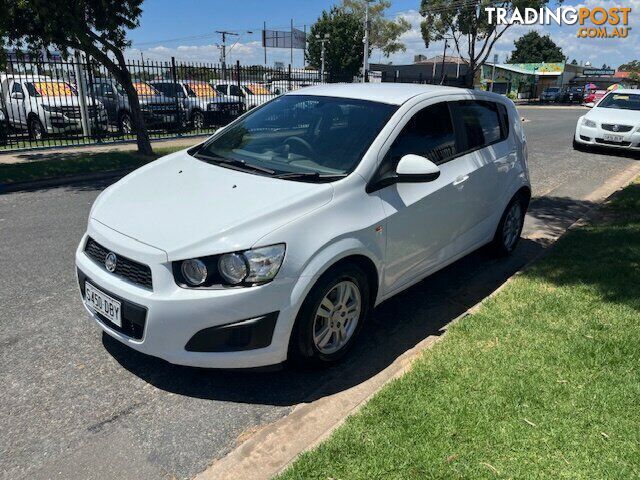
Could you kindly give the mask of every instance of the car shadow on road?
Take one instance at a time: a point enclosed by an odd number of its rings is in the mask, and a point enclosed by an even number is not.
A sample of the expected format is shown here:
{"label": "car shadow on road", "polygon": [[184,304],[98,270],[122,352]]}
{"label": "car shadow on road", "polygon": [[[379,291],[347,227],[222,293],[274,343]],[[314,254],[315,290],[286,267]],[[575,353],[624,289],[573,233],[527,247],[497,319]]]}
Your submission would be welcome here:
{"label": "car shadow on road", "polygon": [[321,370],[304,370],[287,367],[278,371],[222,371],[176,366],[159,359],[136,352],[103,333],[103,344],[113,357],[126,369],[160,389],[178,394],[205,399],[246,403],[288,406],[311,401],[347,389],[367,380],[391,364],[395,359],[430,335],[441,335],[445,326],[499,287],[510,276],[538,254],[545,247],[533,241],[523,240],[512,257],[497,259],[485,248],[475,252],[383,303],[375,309],[352,352],[337,366]]}

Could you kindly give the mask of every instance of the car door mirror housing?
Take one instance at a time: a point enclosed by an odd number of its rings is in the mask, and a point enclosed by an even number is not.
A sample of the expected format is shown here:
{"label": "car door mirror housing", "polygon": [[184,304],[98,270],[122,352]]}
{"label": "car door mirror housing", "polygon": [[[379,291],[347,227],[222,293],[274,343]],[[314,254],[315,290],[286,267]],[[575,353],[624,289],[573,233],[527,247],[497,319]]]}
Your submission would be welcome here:
{"label": "car door mirror housing", "polygon": [[408,154],[401,157],[396,167],[395,171],[390,171],[383,174],[378,173],[367,185],[366,192],[370,193],[397,183],[416,183],[429,182],[437,179],[440,175],[440,170],[438,166],[425,157],[413,154]]}
{"label": "car door mirror housing", "polygon": [[406,183],[429,182],[437,179],[440,175],[440,170],[438,166],[430,160],[423,156],[412,154],[406,154],[400,160],[396,168],[396,181],[399,183]]}

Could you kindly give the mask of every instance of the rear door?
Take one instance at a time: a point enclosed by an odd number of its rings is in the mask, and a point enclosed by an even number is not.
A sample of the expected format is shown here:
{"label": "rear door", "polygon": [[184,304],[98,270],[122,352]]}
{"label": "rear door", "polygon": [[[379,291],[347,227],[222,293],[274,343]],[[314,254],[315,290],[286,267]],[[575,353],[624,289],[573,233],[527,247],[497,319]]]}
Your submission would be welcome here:
{"label": "rear door", "polygon": [[458,138],[458,148],[468,164],[467,173],[458,179],[457,188],[464,190],[470,199],[469,212],[464,228],[467,233],[469,247],[488,241],[493,234],[495,216],[504,191],[505,175],[515,161],[515,146],[508,142],[508,126],[503,125],[500,106],[495,102],[476,99],[451,102],[451,109],[454,123]]}

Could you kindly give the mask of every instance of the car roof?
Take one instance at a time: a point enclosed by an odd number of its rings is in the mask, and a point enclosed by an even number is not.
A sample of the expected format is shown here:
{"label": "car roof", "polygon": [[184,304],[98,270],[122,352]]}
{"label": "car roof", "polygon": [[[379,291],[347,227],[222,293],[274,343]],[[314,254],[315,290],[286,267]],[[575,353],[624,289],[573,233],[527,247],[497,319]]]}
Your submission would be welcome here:
{"label": "car roof", "polygon": [[286,95],[311,95],[347,98],[372,101],[389,104],[400,105],[417,95],[426,94],[441,95],[439,94],[468,92],[471,91],[455,87],[439,86],[433,85],[390,83],[357,83],[353,84],[325,84],[306,87],[302,90],[298,90],[286,93]]}

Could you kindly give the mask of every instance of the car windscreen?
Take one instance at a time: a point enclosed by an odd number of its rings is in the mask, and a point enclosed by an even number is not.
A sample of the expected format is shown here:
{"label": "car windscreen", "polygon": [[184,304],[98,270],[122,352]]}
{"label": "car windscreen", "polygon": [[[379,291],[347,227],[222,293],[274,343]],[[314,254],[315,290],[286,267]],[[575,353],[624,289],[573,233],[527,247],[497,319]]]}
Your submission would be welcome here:
{"label": "car windscreen", "polygon": [[380,131],[398,107],[376,102],[344,98],[304,95],[287,95],[278,98],[248,113],[204,145],[198,152],[198,157],[208,157],[243,163],[272,171],[276,175],[280,174],[335,175],[345,175],[353,170]]}
{"label": "car windscreen", "polygon": [[159,91],[149,84],[145,82],[133,82],[133,85],[136,91],[139,96],[154,96],[161,95]]}
{"label": "car windscreen", "polygon": [[640,111],[640,94],[622,94],[612,93],[605,96],[598,105],[598,108],[605,108],[620,109]]}
{"label": "car windscreen", "polygon": [[42,96],[76,96],[77,92],[76,89],[66,82],[52,81],[36,81],[32,82],[27,82],[26,85],[28,91],[31,96],[39,97]]}
{"label": "car windscreen", "polygon": [[259,84],[248,84],[250,85],[245,85],[245,88],[250,94],[255,95],[271,95],[271,93],[266,86]]}
{"label": "car windscreen", "polygon": [[190,97],[205,97],[203,98],[216,97],[218,92],[209,84],[205,82],[187,82],[183,85],[185,85],[187,92]]}

